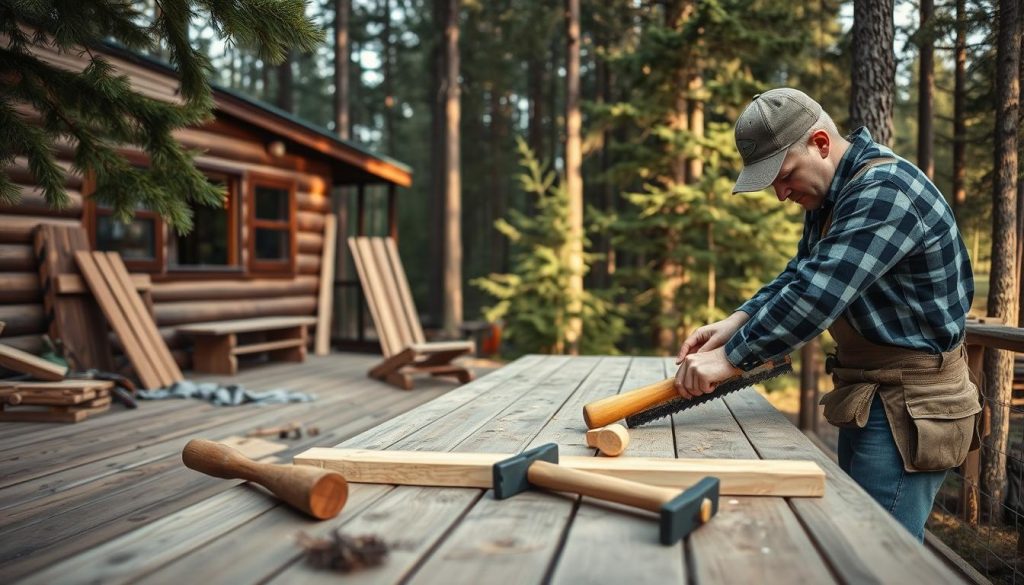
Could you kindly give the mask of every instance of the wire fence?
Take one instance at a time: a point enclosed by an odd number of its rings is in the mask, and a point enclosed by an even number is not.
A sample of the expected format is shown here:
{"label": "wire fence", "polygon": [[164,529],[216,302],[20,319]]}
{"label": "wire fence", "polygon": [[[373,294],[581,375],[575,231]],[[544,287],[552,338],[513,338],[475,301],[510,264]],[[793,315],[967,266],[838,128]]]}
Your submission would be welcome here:
{"label": "wire fence", "polygon": [[[995,583],[1024,584],[1024,354],[1017,354],[1012,395],[1009,402],[987,398],[982,425],[983,440],[980,450],[959,468],[950,471],[937,497],[927,528],[986,578]],[[992,412],[1005,414],[1008,431],[1006,443],[996,434],[990,432]],[[1005,469],[1005,481],[982,481],[987,466]]]}

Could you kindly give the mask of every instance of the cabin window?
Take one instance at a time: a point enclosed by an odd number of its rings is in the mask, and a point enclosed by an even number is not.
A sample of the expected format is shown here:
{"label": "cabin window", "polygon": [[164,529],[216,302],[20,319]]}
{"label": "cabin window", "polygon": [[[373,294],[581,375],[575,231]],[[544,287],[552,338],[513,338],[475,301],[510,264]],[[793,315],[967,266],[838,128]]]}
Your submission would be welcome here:
{"label": "cabin window", "polygon": [[291,181],[258,177],[251,177],[247,204],[248,212],[248,252],[250,272],[267,273],[294,273],[296,248],[295,241],[296,212],[295,203],[295,184]]}
{"label": "cabin window", "polygon": [[212,183],[225,187],[226,195],[223,206],[219,208],[201,205],[193,205],[193,230],[186,235],[178,234],[172,230],[169,232],[168,269],[176,271],[191,271],[206,272],[231,271],[240,269],[238,249],[237,190],[238,180],[234,177],[209,173],[208,178]]}
{"label": "cabin window", "polygon": [[113,217],[111,209],[96,204],[94,211],[94,249],[98,250],[119,252],[129,270],[137,271],[160,272],[162,268],[163,236],[163,227],[162,222],[156,213],[144,207],[138,207],[131,222],[125,223]]}

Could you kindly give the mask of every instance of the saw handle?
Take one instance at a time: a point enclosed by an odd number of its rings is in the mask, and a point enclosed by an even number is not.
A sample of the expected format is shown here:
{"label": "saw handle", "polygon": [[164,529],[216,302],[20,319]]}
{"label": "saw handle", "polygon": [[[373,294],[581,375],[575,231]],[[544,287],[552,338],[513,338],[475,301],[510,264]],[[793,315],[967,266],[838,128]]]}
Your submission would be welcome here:
{"label": "saw handle", "polygon": [[554,491],[569,492],[626,505],[658,513],[663,505],[677,497],[681,491],[677,489],[665,488],[587,471],[564,467],[545,461],[536,461],[531,463],[527,471],[527,479],[531,485]]}
{"label": "saw handle", "polygon": [[320,520],[332,518],[338,514],[346,503],[348,495],[347,482],[341,474],[313,466],[272,464],[255,462],[229,446],[203,439],[193,439],[182,449],[182,460],[187,467],[211,476],[226,479],[242,479],[259,484],[290,505]]}
{"label": "saw handle", "polygon": [[620,394],[610,396],[585,405],[583,411],[584,420],[589,429],[603,427],[656,405],[680,396],[674,386],[675,378],[669,378],[640,388]]}

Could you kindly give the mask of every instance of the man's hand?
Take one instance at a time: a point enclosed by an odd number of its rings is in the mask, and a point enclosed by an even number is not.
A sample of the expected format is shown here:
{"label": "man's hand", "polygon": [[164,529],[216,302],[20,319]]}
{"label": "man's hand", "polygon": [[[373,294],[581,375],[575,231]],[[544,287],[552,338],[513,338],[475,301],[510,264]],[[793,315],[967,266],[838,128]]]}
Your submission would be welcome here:
{"label": "man's hand", "polygon": [[683,358],[675,378],[675,387],[680,396],[691,399],[710,392],[715,384],[742,373],[742,371],[731,364],[727,359],[724,347],[720,347],[714,350],[691,353]]}
{"label": "man's hand", "polygon": [[701,327],[694,331],[683,343],[679,351],[676,363],[681,364],[688,354],[708,352],[724,346],[736,331],[749,320],[750,316],[745,312],[737,311],[725,319]]}

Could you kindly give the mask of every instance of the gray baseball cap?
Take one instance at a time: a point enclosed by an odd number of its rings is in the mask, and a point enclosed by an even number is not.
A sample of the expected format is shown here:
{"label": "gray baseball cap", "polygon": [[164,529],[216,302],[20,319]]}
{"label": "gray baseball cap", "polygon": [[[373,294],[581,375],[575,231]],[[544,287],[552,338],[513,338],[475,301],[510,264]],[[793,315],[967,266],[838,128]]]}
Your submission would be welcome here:
{"label": "gray baseball cap", "polygon": [[818,119],[822,111],[821,105],[799,90],[788,88],[778,88],[756,95],[737,120],[735,130],[735,140],[744,164],[732,193],[759,191],[769,187],[778,174],[789,147],[801,139]]}

